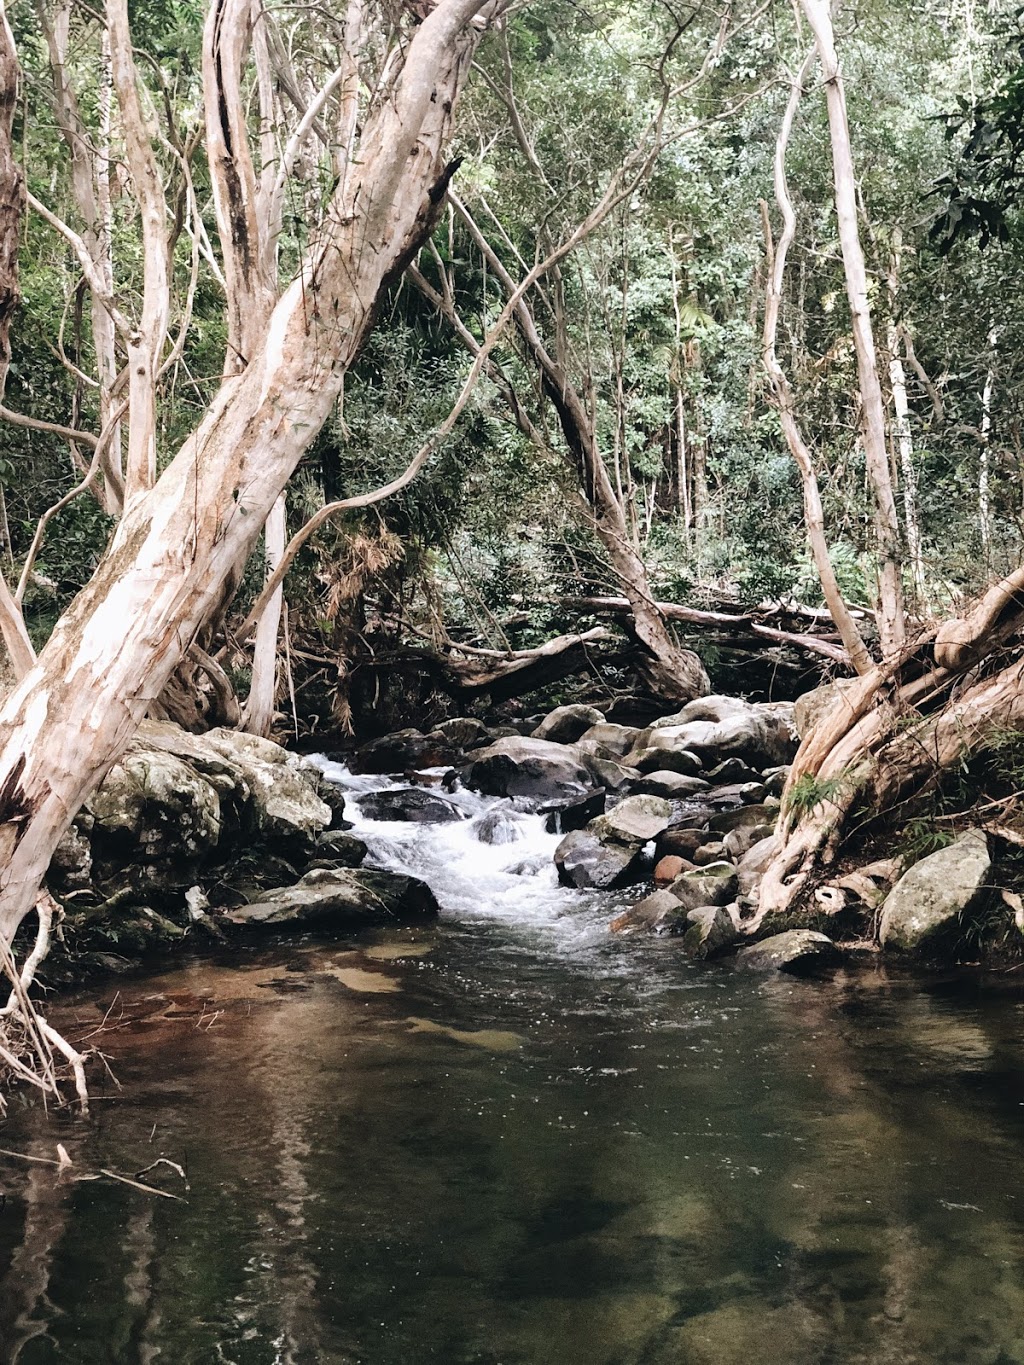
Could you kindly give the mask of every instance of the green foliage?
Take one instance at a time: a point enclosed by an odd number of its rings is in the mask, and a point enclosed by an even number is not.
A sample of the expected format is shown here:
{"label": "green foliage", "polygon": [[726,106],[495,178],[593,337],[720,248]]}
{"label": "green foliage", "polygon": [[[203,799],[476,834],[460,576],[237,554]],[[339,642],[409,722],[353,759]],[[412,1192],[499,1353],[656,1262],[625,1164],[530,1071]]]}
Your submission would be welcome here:
{"label": "green foliage", "polygon": [[848,775],[840,774],[833,777],[819,778],[811,774],[802,774],[790,787],[786,795],[786,815],[797,820],[812,813],[820,804],[837,804],[849,786]]}

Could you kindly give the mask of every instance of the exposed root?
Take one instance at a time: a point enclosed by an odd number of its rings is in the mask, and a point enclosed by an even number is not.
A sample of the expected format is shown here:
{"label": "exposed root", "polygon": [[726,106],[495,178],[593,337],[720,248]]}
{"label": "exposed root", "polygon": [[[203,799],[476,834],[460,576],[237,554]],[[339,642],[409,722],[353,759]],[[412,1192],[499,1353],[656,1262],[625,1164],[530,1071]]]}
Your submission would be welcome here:
{"label": "exposed root", "polygon": [[[0,1010],[0,1061],[15,1078],[29,1083],[60,1100],[61,1096],[54,1059],[55,1052],[65,1059],[71,1068],[83,1114],[89,1113],[88,1090],[85,1074],[85,1056],[77,1050],[39,1014],[28,994],[38,969],[48,952],[54,922],[63,916],[62,909],[48,892],[42,891],[36,903],[37,933],[33,948],[19,969],[8,944],[0,941],[0,967],[11,982],[11,989],[7,1002]],[[0,1095],[0,1113],[5,1106]]]}
{"label": "exposed root", "polygon": [[[896,661],[842,685],[837,701],[804,738],[791,769],[783,796],[779,849],[761,883],[758,911],[748,928],[756,930],[766,915],[788,910],[819,882],[843,845],[855,808],[875,820],[904,802],[925,795],[968,755],[983,751],[997,736],[1024,730],[1024,662],[1018,642],[1013,645],[1010,662],[994,671],[996,652],[1021,630],[1018,595],[1024,590],[1024,569],[995,586],[972,613],[960,621],[947,623],[935,636],[934,662],[922,658],[922,641]],[[792,797],[799,781],[822,789],[822,799],[810,809],[799,809]]]}

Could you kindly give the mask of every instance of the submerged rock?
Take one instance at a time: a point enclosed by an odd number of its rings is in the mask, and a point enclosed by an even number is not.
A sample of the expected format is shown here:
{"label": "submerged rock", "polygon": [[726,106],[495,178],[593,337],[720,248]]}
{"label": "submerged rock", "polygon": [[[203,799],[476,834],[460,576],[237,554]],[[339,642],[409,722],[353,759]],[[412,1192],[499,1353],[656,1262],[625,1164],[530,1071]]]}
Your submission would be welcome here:
{"label": "submerged rock", "polygon": [[987,837],[983,830],[973,829],[963,834],[950,845],[920,860],[903,875],[886,898],[882,911],[879,934],[882,947],[910,951],[923,949],[941,939],[954,936],[961,927],[963,917],[978,907],[989,885],[991,866]]}
{"label": "submerged rock", "polygon": [[511,811],[496,809],[485,812],[474,820],[469,828],[480,842],[494,846],[504,845],[518,841],[523,838],[524,831]]}
{"label": "submerged rock", "polygon": [[409,876],[380,871],[364,870],[316,869],[303,876],[295,885],[270,889],[248,905],[226,912],[222,918],[239,927],[274,929],[285,927],[351,928],[426,921],[437,917],[437,902],[426,883]]}
{"label": "submerged rock", "polygon": [[772,936],[741,950],[736,956],[736,965],[739,969],[764,972],[783,971],[793,974],[811,974],[835,964],[840,959],[840,953],[835,944],[826,935],[807,929],[794,929]]}
{"label": "submerged rock", "polygon": [[504,738],[483,749],[476,751],[464,779],[467,786],[486,794],[501,796],[521,796],[546,801],[569,800],[583,796],[595,785],[592,778],[571,748],[549,741],[517,736]]}
{"label": "submerged rock", "polygon": [[571,743],[579,739],[594,726],[602,724],[605,720],[604,713],[591,706],[575,704],[558,707],[546,716],[531,733],[532,738],[563,743]]}
{"label": "submerged rock", "polygon": [[425,823],[453,823],[464,819],[463,812],[452,803],[443,798],[421,788],[401,788],[368,793],[359,797],[359,805],[364,817],[371,820]]}
{"label": "submerged rock", "polygon": [[611,921],[610,928],[611,932],[623,935],[644,932],[669,932],[676,927],[684,913],[678,901],[668,890],[656,890]]}

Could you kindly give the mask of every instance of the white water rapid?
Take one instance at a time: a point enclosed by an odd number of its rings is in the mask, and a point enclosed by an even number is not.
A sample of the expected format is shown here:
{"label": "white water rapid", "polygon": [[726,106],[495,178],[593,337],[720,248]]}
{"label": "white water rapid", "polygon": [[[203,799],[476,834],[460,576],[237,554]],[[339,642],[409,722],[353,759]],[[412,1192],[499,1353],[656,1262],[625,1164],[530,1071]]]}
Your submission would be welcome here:
{"label": "white water rapid", "polygon": [[[376,792],[408,789],[410,784],[378,775],[358,775],[322,756],[312,756],[310,761],[346,795],[345,817],[354,824],[351,832],[367,844],[368,850],[364,865],[419,877],[431,887],[445,915],[458,920],[498,921],[548,952],[575,956],[607,943],[609,919],[640,895],[635,886],[622,893],[585,892],[559,885],[553,855],[561,836],[545,831],[545,816],[517,808],[516,799],[483,796],[459,786],[453,793],[427,788],[464,812],[464,820],[447,823],[424,823],[367,819],[360,808],[360,798]],[[502,842],[485,842],[480,836],[484,822]],[[427,770],[440,776],[447,769]]]}

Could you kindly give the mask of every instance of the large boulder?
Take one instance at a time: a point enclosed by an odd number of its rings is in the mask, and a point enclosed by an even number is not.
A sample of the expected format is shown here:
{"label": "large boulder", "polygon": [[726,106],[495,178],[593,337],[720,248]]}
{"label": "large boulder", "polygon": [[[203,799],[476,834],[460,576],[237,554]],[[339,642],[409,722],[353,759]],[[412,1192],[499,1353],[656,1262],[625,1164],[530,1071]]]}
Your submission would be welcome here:
{"label": "large boulder", "polygon": [[634,745],[640,733],[638,729],[609,722],[601,722],[593,725],[584,732],[578,741],[580,749],[599,753],[606,752],[618,757],[624,756]]}
{"label": "large boulder", "polygon": [[737,870],[728,862],[718,862],[686,872],[672,884],[670,891],[687,911],[708,906],[726,905],[733,900],[737,889]]}
{"label": "large boulder", "polygon": [[740,935],[728,910],[720,906],[706,906],[689,911],[686,916],[687,926],[683,935],[682,947],[685,955],[698,960],[704,960],[721,954],[731,948]]}
{"label": "large boulder", "polygon": [[[798,748],[793,723],[793,705],[785,702],[749,704],[737,702],[727,710],[721,708],[721,719],[697,719],[687,706],[677,717],[666,718],[650,731],[643,751],[630,756],[627,761],[645,770],[650,770],[651,754],[661,752],[668,755],[684,751],[696,755],[704,767],[713,766],[730,757],[737,758],[758,771],[790,761]],[[657,765],[680,770],[672,760]],[[681,721],[678,716],[689,716],[688,720]]]}
{"label": "large boulder", "polygon": [[454,823],[465,818],[463,812],[451,802],[421,788],[400,788],[367,793],[357,799],[364,817],[371,820],[425,823]]}
{"label": "large boulder", "polygon": [[438,909],[435,898],[426,883],[405,875],[369,870],[317,869],[308,873],[294,885],[263,891],[251,904],[226,912],[224,918],[240,928],[279,929],[286,927],[345,929],[426,921],[436,917]]}
{"label": "large boulder", "polygon": [[197,748],[191,750],[193,764],[212,782],[220,767],[207,756],[210,750],[228,768],[237,798],[244,801],[250,831],[271,839],[307,845],[332,822],[332,811],[317,795],[313,776],[303,762],[272,741],[221,727],[201,736],[188,736],[197,742]]}
{"label": "large boulder", "polygon": [[981,902],[990,883],[991,865],[987,838],[983,830],[973,829],[963,834],[950,845],[919,861],[903,875],[886,898],[882,911],[879,934],[883,948],[909,951],[921,950],[956,935],[964,920]]}
{"label": "large boulder", "polygon": [[772,936],[741,950],[736,956],[736,965],[738,969],[762,972],[782,971],[797,975],[812,974],[834,965],[841,956],[834,943],[826,935],[807,929],[794,929]]}
{"label": "large boulder", "polygon": [[531,733],[532,738],[563,743],[572,743],[580,738],[593,727],[604,722],[605,718],[603,713],[592,706],[575,704],[558,707],[550,713]]}
{"label": "large boulder", "polygon": [[604,842],[588,828],[574,830],[565,835],[556,849],[554,859],[560,882],[582,889],[609,889],[637,880],[639,876],[640,847],[612,842]]}
{"label": "large boulder", "polygon": [[608,888],[626,883],[638,874],[644,845],[668,827],[672,809],[670,803],[653,796],[628,797],[607,813],[592,820],[584,829],[572,831],[564,837],[555,852],[555,861],[561,881],[582,888]]}
{"label": "large boulder", "polygon": [[495,808],[483,813],[473,820],[470,828],[475,837],[484,844],[495,846],[505,845],[522,840],[525,830],[512,811],[501,808]]}
{"label": "large boulder", "polygon": [[596,784],[571,748],[549,741],[517,736],[504,738],[474,753],[472,762],[464,775],[466,785],[485,794],[500,796],[520,796],[545,801],[569,801],[583,796]]}
{"label": "large boulder", "polygon": [[613,919],[609,927],[611,932],[625,935],[643,932],[654,933],[671,932],[677,927],[684,913],[677,899],[667,890],[656,890]]}
{"label": "large boulder", "polygon": [[163,863],[162,874],[169,874],[176,866],[182,886],[192,881],[197,860],[210,853],[219,843],[222,827],[221,803],[219,790],[176,754],[132,745],[83,807],[92,820],[90,841],[98,864],[103,865],[113,859],[138,860],[140,877],[148,881],[153,873],[153,863]]}
{"label": "large boulder", "polygon": [[672,808],[669,802],[660,797],[648,795],[634,795],[623,800],[605,814],[594,819],[587,828],[604,841],[615,841],[638,848],[656,837],[669,827],[672,816]]}
{"label": "large boulder", "polygon": [[718,694],[710,694],[690,701],[679,711],[660,718],[653,723],[652,729],[661,729],[699,721],[722,722],[736,715],[745,713],[751,705],[740,698]]}

